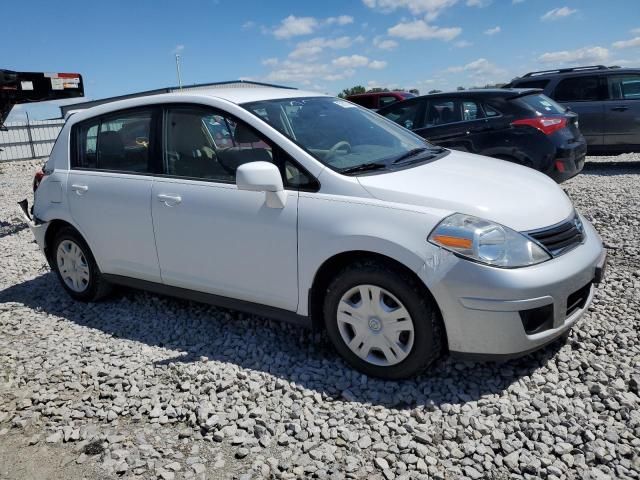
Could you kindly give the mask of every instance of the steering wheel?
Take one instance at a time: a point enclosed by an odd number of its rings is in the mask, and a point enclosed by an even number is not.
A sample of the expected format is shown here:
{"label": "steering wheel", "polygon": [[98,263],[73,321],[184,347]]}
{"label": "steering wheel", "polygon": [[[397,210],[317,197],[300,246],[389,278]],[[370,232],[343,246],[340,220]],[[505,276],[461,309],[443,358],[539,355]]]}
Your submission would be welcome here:
{"label": "steering wheel", "polygon": [[352,148],[349,142],[343,140],[338,142],[329,149],[327,156],[327,158],[331,158],[332,157],[340,151],[345,149],[346,153],[351,153],[352,149]]}

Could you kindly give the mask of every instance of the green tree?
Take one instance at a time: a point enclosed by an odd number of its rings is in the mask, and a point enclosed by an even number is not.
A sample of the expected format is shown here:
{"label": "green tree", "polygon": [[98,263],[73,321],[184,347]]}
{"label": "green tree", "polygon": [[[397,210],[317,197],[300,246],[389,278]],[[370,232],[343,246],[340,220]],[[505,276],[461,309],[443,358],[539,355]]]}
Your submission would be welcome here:
{"label": "green tree", "polygon": [[443,91],[441,90],[435,89],[428,91],[428,94],[433,94],[440,93]]}
{"label": "green tree", "polygon": [[457,86],[457,91],[461,91],[465,90],[465,88],[461,86],[459,86],[458,88]]}
{"label": "green tree", "polygon": [[340,93],[337,95],[341,98],[344,98],[350,95],[352,95],[366,93],[366,88],[360,85],[358,85],[353,87],[345,89]]}

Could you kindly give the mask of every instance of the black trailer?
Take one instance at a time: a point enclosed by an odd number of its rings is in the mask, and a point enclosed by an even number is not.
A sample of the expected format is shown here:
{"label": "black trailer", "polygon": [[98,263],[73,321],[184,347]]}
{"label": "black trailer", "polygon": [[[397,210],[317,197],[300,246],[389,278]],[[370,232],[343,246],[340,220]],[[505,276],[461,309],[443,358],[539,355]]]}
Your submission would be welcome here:
{"label": "black trailer", "polygon": [[0,69],[0,130],[14,105],[19,104],[83,97],[84,91],[82,76],[77,73],[18,72]]}

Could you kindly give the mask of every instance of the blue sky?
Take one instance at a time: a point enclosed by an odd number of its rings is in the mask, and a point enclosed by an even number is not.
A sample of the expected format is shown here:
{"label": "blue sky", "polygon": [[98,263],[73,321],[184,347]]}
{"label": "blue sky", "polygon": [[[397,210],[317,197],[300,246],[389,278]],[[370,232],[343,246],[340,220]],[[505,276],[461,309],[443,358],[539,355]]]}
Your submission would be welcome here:
{"label": "blue sky", "polygon": [[[133,1],[115,0],[100,4],[77,0],[8,2],[2,8],[3,40],[0,44],[1,68],[23,71],[56,71],[79,72],[84,76],[86,97],[94,99],[177,84],[174,53],[182,55],[183,84],[244,78],[334,93],[351,86],[419,88],[423,94],[432,89],[452,89],[509,80],[528,71],[569,65],[604,64],[640,67],[640,0],[359,0],[285,1],[231,0]],[[56,116],[59,110],[50,102],[16,109],[9,120],[23,119],[25,109],[34,119]]]}

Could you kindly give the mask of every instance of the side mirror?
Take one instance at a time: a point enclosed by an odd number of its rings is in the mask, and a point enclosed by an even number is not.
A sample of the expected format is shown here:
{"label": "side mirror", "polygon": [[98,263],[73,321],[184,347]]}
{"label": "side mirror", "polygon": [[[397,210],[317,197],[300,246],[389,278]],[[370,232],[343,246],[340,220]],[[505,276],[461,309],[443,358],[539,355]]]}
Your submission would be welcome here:
{"label": "side mirror", "polygon": [[236,171],[236,185],[239,190],[256,191],[264,191],[266,194],[266,202],[268,207],[273,208],[284,208],[287,196],[287,192],[284,190],[282,178],[279,170],[274,164],[262,161],[244,163],[238,167]]}

